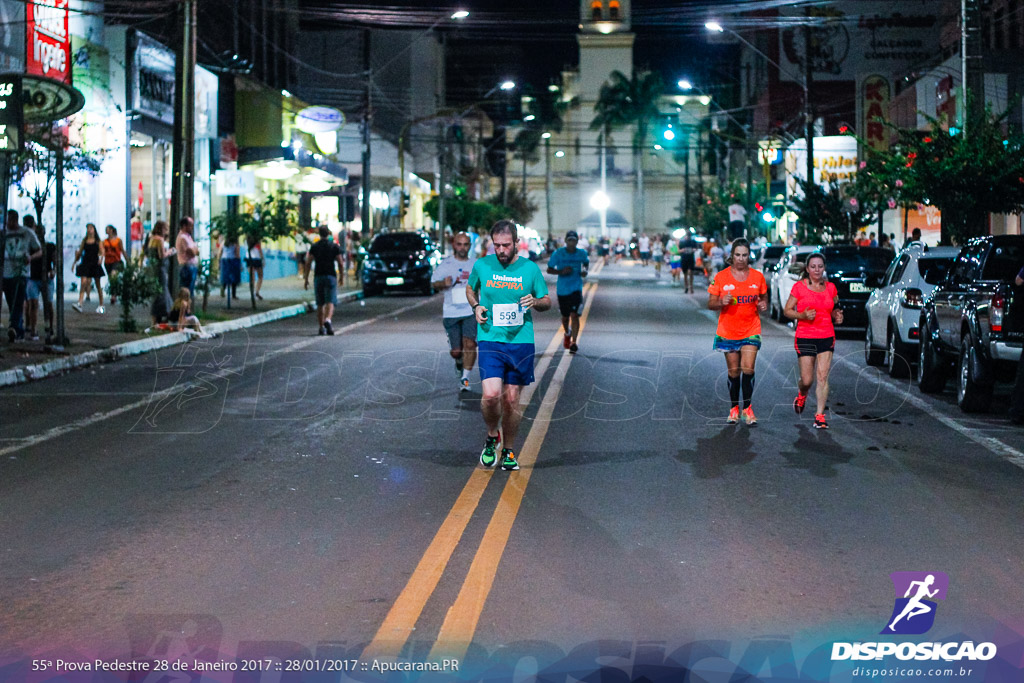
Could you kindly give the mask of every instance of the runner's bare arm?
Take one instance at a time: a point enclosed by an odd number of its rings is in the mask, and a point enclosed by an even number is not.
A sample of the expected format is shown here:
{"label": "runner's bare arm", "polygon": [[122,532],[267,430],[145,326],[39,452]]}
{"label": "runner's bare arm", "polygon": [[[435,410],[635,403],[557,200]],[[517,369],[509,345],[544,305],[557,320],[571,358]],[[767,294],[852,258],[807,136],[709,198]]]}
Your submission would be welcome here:
{"label": "runner's bare arm", "polygon": [[519,303],[525,308],[532,308],[540,312],[541,312],[551,309],[551,300],[549,295],[539,298],[534,297],[532,294],[527,294],[519,299]]}
{"label": "runner's bare arm", "polygon": [[797,312],[797,298],[791,294],[787,301],[783,312],[785,316],[794,320],[804,319],[809,320],[814,320],[814,309],[807,309],[803,312]]}

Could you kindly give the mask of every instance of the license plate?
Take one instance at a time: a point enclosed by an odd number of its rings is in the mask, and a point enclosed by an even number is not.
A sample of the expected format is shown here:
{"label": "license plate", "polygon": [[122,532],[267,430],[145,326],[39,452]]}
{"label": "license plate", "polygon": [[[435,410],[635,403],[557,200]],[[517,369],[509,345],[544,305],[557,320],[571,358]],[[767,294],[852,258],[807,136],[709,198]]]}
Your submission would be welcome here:
{"label": "license plate", "polygon": [[873,289],[861,283],[851,282],[849,286],[849,291],[852,293],[870,293]]}
{"label": "license plate", "polygon": [[405,284],[405,279],[402,277],[387,277],[385,283],[389,286],[396,286]]}

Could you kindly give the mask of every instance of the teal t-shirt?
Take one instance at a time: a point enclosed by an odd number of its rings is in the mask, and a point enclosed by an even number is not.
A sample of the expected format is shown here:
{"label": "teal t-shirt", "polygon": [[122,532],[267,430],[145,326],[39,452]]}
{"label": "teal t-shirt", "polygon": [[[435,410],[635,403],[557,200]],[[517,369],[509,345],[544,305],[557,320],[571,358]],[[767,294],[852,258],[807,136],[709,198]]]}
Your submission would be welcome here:
{"label": "teal t-shirt", "polygon": [[499,262],[496,255],[490,255],[477,260],[470,275],[469,286],[479,292],[480,304],[487,308],[488,317],[486,322],[478,325],[477,339],[482,341],[534,344],[532,309],[525,310],[522,324],[510,327],[495,325],[496,319],[494,309],[495,304],[518,304],[519,298],[531,293],[537,299],[548,295],[548,289],[540,268],[527,258],[519,257],[506,268]]}

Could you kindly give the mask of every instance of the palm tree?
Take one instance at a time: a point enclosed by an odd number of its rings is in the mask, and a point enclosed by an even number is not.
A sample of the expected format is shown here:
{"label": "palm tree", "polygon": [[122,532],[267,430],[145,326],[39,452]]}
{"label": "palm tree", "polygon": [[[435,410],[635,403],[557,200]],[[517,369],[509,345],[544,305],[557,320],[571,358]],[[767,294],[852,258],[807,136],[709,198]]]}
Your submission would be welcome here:
{"label": "palm tree", "polygon": [[540,137],[533,141],[535,145],[539,145],[542,139],[544,144],[545,170],[545,188],[546,210],[549,238],[553,235],[553,211],[552,206],[553,184],[550,155],[550,140],[543,135],[559,133],[563,130],[563,116],[569,106],[569,102],[563,100],[560,95],[560,91],[545,90],[540,96],[531,99],[528,106],[528,114],[532,117],[528,123],[528,129],[536,132]]}
{"label": "palm tree", "polygon": [[595,108],[596,115],[590,126],[590,130],[599,130],[606,135],[608,131],[633,125],[635,129],[633,143],[634,167],[636,171],[636,198],[637,232],[645,230],[645,213],[643,175],[643,160],[651,124],[658,115],[658,103],[664,89],[664,84],[660,74],[648,71],[634,72],[631,79],[617,69],[610,76],[610,81],[602,85]]}

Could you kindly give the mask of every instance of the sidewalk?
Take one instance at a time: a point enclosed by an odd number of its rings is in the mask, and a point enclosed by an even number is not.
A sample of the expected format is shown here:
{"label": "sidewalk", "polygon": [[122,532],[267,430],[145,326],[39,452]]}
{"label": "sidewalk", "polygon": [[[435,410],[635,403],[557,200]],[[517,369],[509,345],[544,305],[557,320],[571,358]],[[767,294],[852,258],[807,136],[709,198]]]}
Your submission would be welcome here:
{"label": "sidewalk", "polygon": [[[8,343],[6,334],[0,336],[0,387],[41,378],[76,367],[137,354],[188,341],[189,335],[179,332],[156,331],[149,335],[142,332],[151,325],[148,304],[133,308],[133,314],[140,332],[127,334],[118,330],[122,309],[120,305],[111,306],[108,295],[104,293],[105,314],[95,313],[98,302],[97,293],[92,291],[92,300],[85,303],[81,314],[71,307],[78,301],[78,292],[66,292],[65,297],[65,326],[69,344],[60,352],[45,344],[43,340]],[[271,280],[265,280],[261,289],[262,300],[257,300],[256,310],[252,308],[247,282],[238,285],[238,299],[233,299],[228,310],[227,299],[220,296],[219,287],[211,289],[205,314],[202,310],[202,295],[197,290],[195,307],[203,327],[213,332],[224,332],[302,314],[313,309],[312,276],[309,289],[305,290],[301,279],[295,275]],[[357,280],[349,274],[344,285],[338,287],[339,305],[344,295],[349,300],[361,295]],[[38,332],[42,338],[44,333],[43,314],[40,310]],[[9,312],[4,303],[2,320],[5,332]]]}

